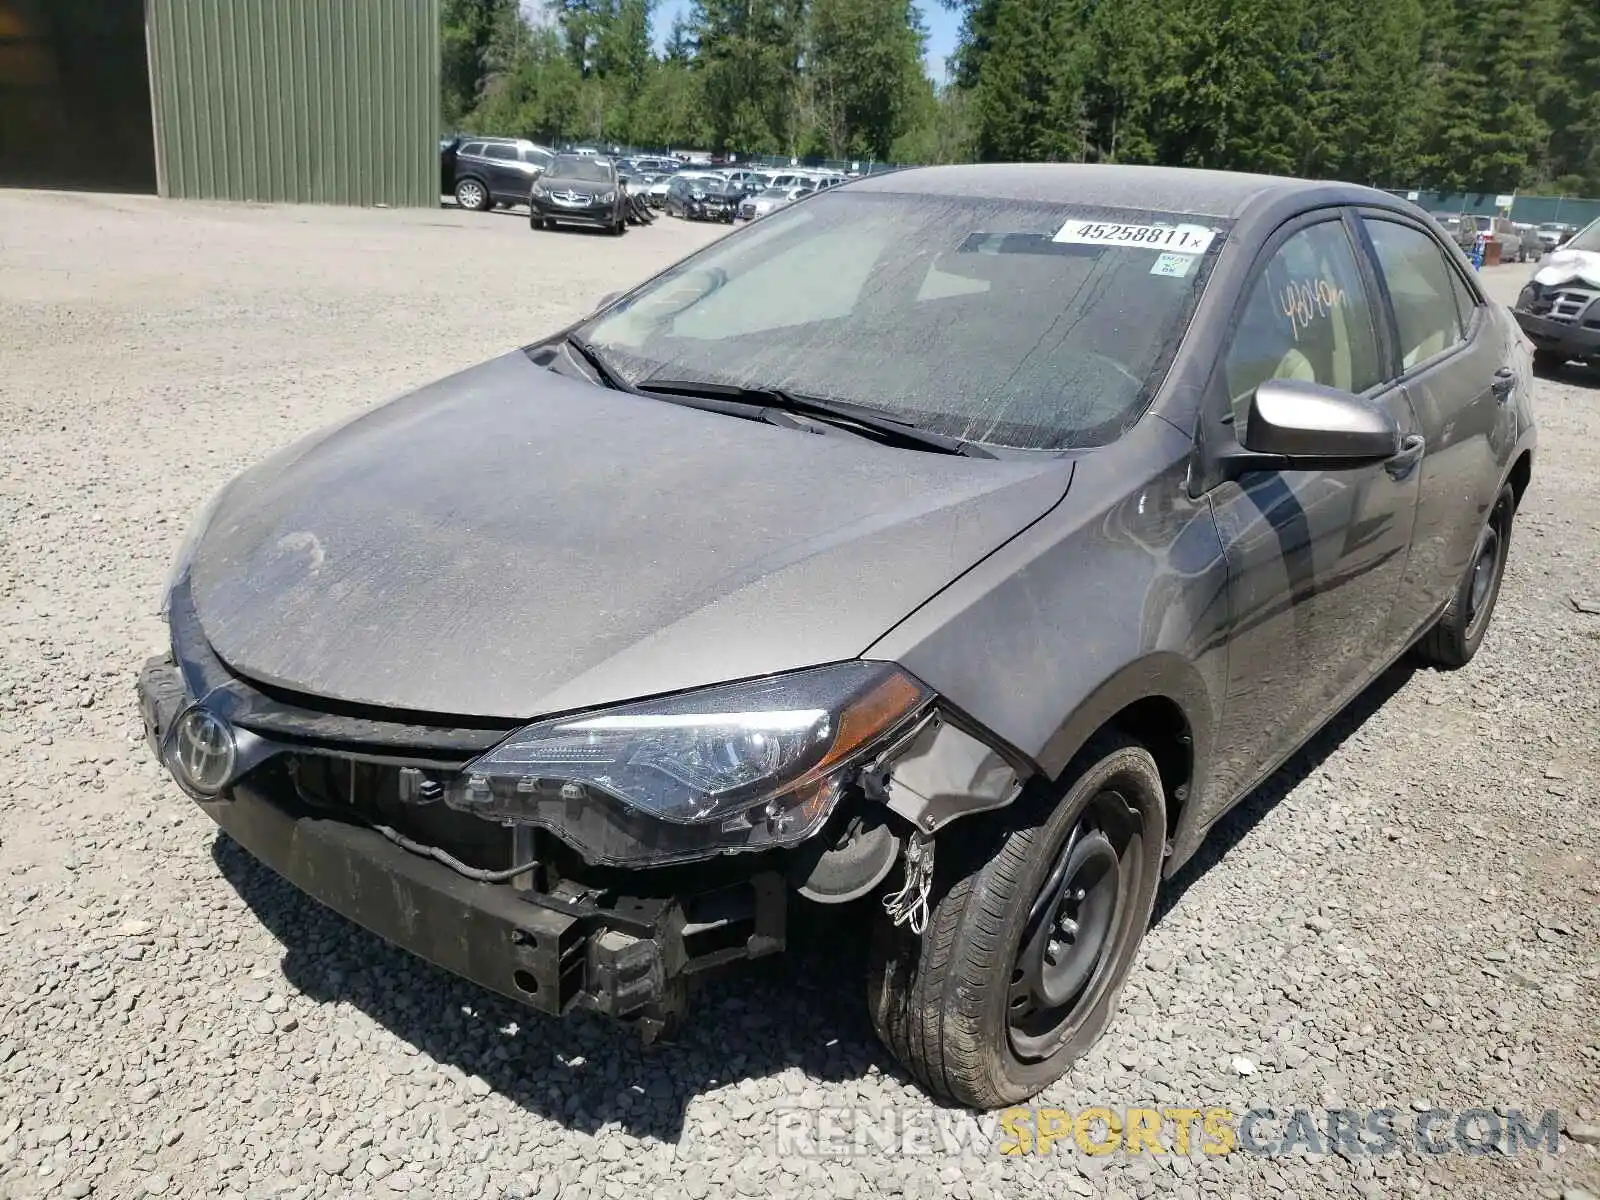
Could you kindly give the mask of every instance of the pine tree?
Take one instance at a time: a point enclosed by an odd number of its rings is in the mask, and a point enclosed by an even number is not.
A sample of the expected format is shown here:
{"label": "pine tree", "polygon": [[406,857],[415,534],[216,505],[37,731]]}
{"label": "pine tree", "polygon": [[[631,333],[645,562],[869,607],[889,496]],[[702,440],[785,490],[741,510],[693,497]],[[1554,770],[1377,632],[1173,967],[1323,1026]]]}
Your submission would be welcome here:
{"label": "pine tree", "polygon": [[704,79],[704,92],[711,137],[719,148],[751,153],[774,152],[791,148],[796,132],[792,117],[799,70],[806,0],[697,0],[692,20]]}
{"label": "pine tree", "polygon": [[924,35],[909,0],[812,0],[807,48],[807,64],[820,139],[830,157],[887,157],[896,138],[910,126],[919,90],[927,85],[922,66]]}
{"label": "pine tree", "polygon": [[1061,122],[1076,122],[1082,94],[1069,24],[1065,19],[1074,7],[1070,0],[991,0],[979,10],[987,23],[980,52],[975,37],[964,48],[961,69],[976,79],[971,91],[976,148],[982,158],[1034,160],[1080,157],[1072,151],[1081,141],[1078,130]]}
{"label": "pine tree", "polygon": [[509,23],[522,24],[515,0],[444,0],[440,11],[441,69],[441,116],[447,128],[454,128],[462,124],[482,98],[489,71],[486,61],[493,41],[498,37],[503,41]]}
{"label": "pine tree", "polygon": [[1559,0],[1457,0],[1451,5],[1441,4],[1432,23],[1421,174],[1425,183],[1449,190],[1509,191],[1536,178],[1550,130],[1540,115],[1541,103],[1555,86]]}
{"label": "pine tree", "polygon": [[1544,97],[1542,112],[1551,131],[1545,166],[1547,176],[1559,190],[1600,197],[1600,8],[1591,0],[1569,0],[1562,20],[1556,76]]}

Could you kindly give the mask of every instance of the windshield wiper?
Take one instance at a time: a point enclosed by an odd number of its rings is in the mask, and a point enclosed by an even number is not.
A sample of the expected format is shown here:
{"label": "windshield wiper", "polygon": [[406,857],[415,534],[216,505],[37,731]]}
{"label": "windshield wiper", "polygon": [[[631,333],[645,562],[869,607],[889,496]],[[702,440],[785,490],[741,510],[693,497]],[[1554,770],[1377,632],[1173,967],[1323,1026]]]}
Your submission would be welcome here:
{"label": "windshield wiper", "polygon": [[998,457],[980,444],[918,428],[914,423],[871,406],[795,393],[779,388],[738,386],[703,380],[650,378],[639,383],[634,390],[641,392],[704,397],[823,419],[832,424],[853,425],[890,440],[924,449],[979,458]]}
{"label": "windshield wiper", "polygon": [[569,332],[564,339],[566,344],[585,361],[608,388],[634,394],[639,394],[596,349],[586,341]]}

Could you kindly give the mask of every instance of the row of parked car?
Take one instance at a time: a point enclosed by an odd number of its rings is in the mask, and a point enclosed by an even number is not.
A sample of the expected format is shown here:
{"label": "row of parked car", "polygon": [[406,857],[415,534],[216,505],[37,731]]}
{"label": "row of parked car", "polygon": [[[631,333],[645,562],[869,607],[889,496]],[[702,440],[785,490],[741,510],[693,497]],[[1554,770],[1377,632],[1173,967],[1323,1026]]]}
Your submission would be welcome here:
{"label": "row of parked car", "polygon": [[679,171],[667,176],[641,182],[647,205],[689,220],[716,220],[730,222],[756,219],[820,190],[844,184],[848,177],[837,173],[799,169],[717,168]]}
{"label": "row of parked car", "polygon": [[631,216],[643,205],[684,219],[734,222],[758,218],[814,192],[845,183],[849,177],[841,173],[800,168],[770,169],[724,167],[694,169],[676,159],[663,157],[610,157],[587,150],[560,152],[521,138],[458,136],[441,140],[441,193],[452,195],[461,208],[480,211],[520,204],[529,204],[532,225],[579,224],[624,232]]}
{"label": "row of parked car", "polygon": [[1497,243],[1499,261],[1504,263],[1538,261],[1547,253],[1564,245],[1578,233],[1578,227],[1560,222],[1549,222],[1537,225],[1512,221],[1508,217],[1460,213],[1433,213],[1435,218],[1470,255],[1480,235],[1488,242]]}

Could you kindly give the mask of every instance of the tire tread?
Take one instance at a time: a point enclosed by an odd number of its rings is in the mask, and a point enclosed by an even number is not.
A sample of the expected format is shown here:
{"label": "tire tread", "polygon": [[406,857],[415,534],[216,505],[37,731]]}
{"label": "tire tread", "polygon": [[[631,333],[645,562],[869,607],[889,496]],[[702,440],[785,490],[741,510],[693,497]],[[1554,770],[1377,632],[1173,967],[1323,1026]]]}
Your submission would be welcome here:
{"label": "tire tread", "polygon": [[[988,836],[942,846],[935,866],[937,899],[920,939],[880,917],[875,933],[870,1009],[879,1037],[921,1088],[941,1098],[984,1110],[1017,1101],[990,1072],[991,1060],[983,1036],[986,1002],[997,973],[1009,974],[1010,964],[1003,958],[1008,926],[1039,835],[1064,792],[1050,798],[1036,793],[1022,798],[988,825]],[[1141,744],[1117,731],[1103,731],[1090,740],[1062,778],[1074,780],[1087,768],[1123,751],[1138,751],[1154,776],[1154,762]],[[948,873],[948,889],[938,896],[939,876]]]}

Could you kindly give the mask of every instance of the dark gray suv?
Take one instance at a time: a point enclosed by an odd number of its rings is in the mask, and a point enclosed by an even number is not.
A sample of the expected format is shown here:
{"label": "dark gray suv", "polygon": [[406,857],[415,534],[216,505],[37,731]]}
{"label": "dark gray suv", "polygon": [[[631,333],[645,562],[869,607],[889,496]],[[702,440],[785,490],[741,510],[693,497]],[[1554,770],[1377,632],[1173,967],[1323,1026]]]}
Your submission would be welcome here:
{"label": "dark gray suv", "polygon": [[1473,658],[1490,620],[1535,445],[1529,354],[1505,306],[1490,302],[1460,250],[1427,215],[1385,193],[1347,185],[1143,167],[1043,165],[910,169],[823,192],[717,241],[567,329],[305,439],[229,483],[180,550],[169,592],[170,652],[148,662],[138,685],[150,743],[182,787],[242,846],[317,899],[425,958],[550,1015],[589,1008],[661,1033],[709,971],[782,950],[798,909],[855,905],[874,945],[865,997],[884,1043],[932,1093],[984,1108],[1023,1100],[1061,1075],[1107,1027],[1163,880],[1189,859],[1217,821],[1402,654],[1453,669]]}
{"label": "dark gray suv", "polygon": [[555,152],[522,139],[491,137],[455,137],[441,142],[441,191],[453,196],[460,207],[476,211],[527,203],[533,183],[555,158]]}

